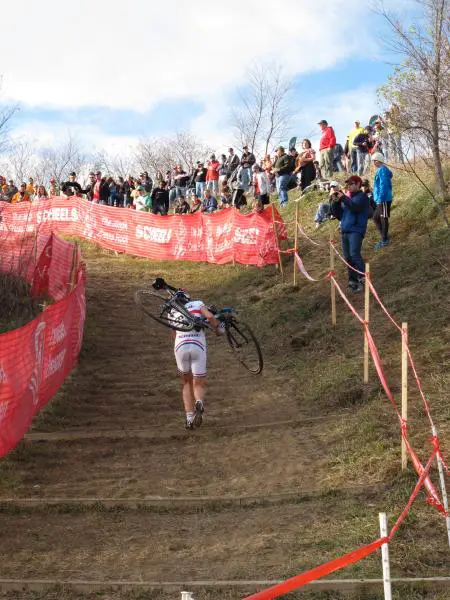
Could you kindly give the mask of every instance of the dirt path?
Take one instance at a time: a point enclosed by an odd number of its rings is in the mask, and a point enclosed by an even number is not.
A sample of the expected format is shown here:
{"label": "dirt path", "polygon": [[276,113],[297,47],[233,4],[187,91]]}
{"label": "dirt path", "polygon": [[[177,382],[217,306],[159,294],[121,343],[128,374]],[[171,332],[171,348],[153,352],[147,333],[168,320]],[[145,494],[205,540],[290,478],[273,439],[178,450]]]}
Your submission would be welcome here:
{"label": "dirt path", "polygon": [[[328,470],[326,444],[339,420],[351,418],[346,409],[318,419],[312,411],[300,408],[301,386],[286,382],[283,373],[272,368],[268,359],[262,377],[251,376],[237,364],[222,339],[209,339],[210,371],[204,428],[193,432],[184,431],[182,405],[170,334],[157,325],[146,328],[132,301],[136,280],[127,277],[126,264],[102,254],[88,259],[88,318],[84,349],[78,368],[16,452],[3,464],[0,474],[1,545],[2,577],[7,578],[162,581],[278,578],[319,562],[322,548],[311,549],[344,497],[352,516],[365,514],[359,490],[350,490],[347,499],[342,495],[321,497]],[[353,548],[352,532],[345,532],[347,547]],[[367,535],[369,541],[376,536],[376,522]],[[354,546],[360,544],[359,533],[355,532]]]}

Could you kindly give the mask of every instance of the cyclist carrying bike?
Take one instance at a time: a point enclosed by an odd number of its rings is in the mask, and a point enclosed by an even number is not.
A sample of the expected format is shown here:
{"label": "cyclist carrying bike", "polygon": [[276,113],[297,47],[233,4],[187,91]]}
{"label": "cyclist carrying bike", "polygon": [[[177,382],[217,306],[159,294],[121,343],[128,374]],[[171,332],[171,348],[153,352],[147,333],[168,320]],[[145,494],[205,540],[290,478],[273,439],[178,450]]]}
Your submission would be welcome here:
{"label": "cyclist carrying bike", "polygon": [[223,326],[201,300],[191,300],[188,293],[184,292],[176,300],[195,318],[199,319],[199,326],[187,332],[176,331],[174,350],[175,357],[178,369],[182,375],[182,389],[183,401],[186,414],[185,428],[190,429],[201,426],[203,417],[207,368],[207,348],[205,330],[200,324],[202,319],[208,321],[217,335],[221,335],[224,331]]}

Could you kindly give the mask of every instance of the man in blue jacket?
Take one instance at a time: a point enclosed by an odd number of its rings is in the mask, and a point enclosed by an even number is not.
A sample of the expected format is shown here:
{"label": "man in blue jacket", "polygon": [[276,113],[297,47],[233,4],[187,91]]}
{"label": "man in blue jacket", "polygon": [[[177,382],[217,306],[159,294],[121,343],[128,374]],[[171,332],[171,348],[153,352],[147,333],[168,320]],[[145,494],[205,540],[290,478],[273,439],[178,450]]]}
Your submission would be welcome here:
{"label": "man in blue jacket", "polygon": [[390,238],[388,237],[390,212],[393,197],[392,192],[392,179],[393,175],[391,170],[385,164],[385,158],[381,152],[375,152],[372,156],[372,160],[376,169],[373,190],[373,198],[376,205],[373,216],[376,227],[380,234],[381,240],[375,245],[375,249],[380,249],[390,244]]}
{"label": "man in blue jacket", "polygon": [[363,285],[365,269],[365,263],[361,255],[361,250],[363,239],[367,229],[369,199],[365,192],[361,191],[362,180],[359,176],[353,175],[346,180],[348,187],[348,195],[339,190],[334,190],[330,195],[331,212],[341,223],[341,237],[343,254],[345,259],[352,268],[348,267],[348,282],[349,286],[353,291],[358,292],[363,289]]}

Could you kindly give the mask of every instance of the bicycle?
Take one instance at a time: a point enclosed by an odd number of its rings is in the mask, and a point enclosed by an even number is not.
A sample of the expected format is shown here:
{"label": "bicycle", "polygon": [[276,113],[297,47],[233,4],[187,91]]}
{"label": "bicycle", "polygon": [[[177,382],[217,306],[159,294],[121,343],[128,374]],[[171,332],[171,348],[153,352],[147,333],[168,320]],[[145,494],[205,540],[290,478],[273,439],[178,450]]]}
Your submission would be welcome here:
{"label": "bicycle", "polygon": [[[152,285],[153,289],[141,289],[136,291],[134,297],[136,303],[146,316],[163,325],[173,330],[185,332],[211,327],[206,319],[192,315],[184,306],[182,301],[185,297],[185,292],[168,284],[161,278],[157,278]],[[243,321],[237,319],[231,307],[225,307],[218,310],[214,305],[206,306],[223,325],[228,343],[234,355],[241,364],[252,374],[260,374],[263,369],[263,357],[259,343],[249,325]],[[166,292],[164,296],[161,292]]]}

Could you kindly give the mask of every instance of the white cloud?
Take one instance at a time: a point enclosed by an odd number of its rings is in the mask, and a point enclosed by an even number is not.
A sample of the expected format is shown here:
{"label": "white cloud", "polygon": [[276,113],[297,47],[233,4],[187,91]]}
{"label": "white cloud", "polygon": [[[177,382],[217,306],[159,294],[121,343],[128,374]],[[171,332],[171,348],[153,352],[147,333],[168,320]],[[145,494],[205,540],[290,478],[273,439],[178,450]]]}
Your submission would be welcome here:
{"label": "white cloud", "polygon": [[145,110],[166,99],[192,97],[201,99],[227,89],[243,80],[247,68],[254,60],[275,59],[283,65],[287,74],[297,74],[328,68],[357,51],[369,54],[373,48],[363,20],[368,8],[358,0],[279,0],[263,3],[259,0],[229,0],[225,3],[212,0],[193,0],[188,4],[179,0],[118,0],[114,3],[103,0],[78,0],[76,4],[54,0],[19,0],[8,5],[8,21],[15,27],[3,27],[0,39],[0,71],[4,76],[4,92],[7,98],[35,106],[77,107],[84,106],[105,106]]}

